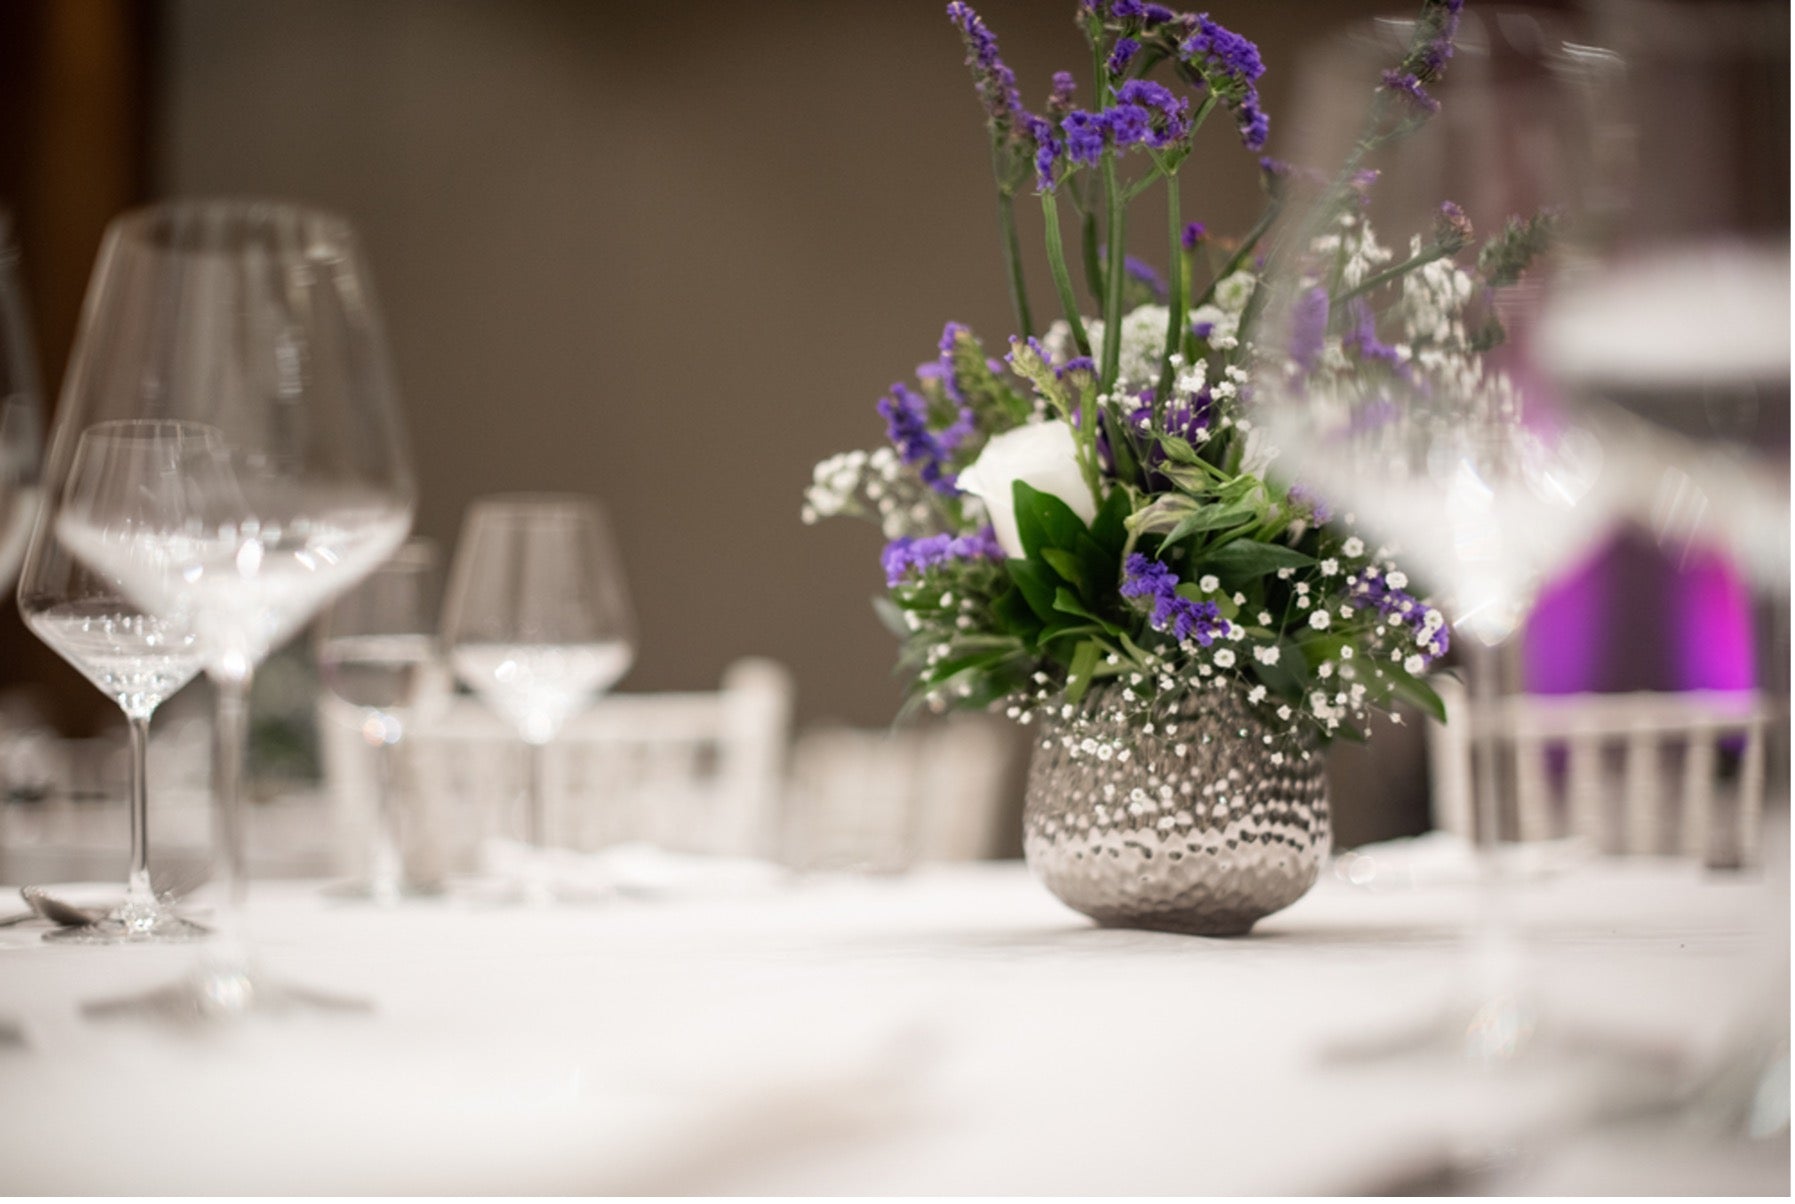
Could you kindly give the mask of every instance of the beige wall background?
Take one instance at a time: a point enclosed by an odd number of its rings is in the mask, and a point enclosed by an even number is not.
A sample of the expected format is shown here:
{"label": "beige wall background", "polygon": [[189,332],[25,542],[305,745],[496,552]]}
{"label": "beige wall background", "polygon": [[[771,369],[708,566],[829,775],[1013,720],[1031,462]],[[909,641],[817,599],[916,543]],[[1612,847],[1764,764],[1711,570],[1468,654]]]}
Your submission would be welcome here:
{"label": "beige wall background", "polygon": [[[703,688],[746,652],[778,657],[798,675],[800,717],[888,723],[900,701],[891,642],[868,605],[882,583],[875,530],[846,520],[807,529],[798,520],[800,494],[816,459],[883,439],[875,400],[932,351],[945,320],[967,321],[1000,348],[1011,332],[981,120],[958,40],[939,0],[646,4],[521,0],[174,0],[167,13],[151,165],[158,194],[251,193],[300,197],[346,212],[363,234],[390,330],[423,489],[417,530],[451,548],[463,509],[473,496],[498,490],[584,490],[613,509],[641,619],[641,652],[627,689]],[[1055,69],[1089,72],[1071,1],[999,0],[979,5],[1035,106]],[[1379,4],[1264,0],[1213,4],[1213,16],[1261,42],[1274,132],[1300,44]],[[1211,150],[1187,170],[1186,209],[1219,231],[1246,229],[1257,209],[1255,166],[1218,121]],[[1132,245],[1163,262],[1163,222],[1143,211]],[[1038,313],[1052,302],[1044,267],[1030,281]]]}

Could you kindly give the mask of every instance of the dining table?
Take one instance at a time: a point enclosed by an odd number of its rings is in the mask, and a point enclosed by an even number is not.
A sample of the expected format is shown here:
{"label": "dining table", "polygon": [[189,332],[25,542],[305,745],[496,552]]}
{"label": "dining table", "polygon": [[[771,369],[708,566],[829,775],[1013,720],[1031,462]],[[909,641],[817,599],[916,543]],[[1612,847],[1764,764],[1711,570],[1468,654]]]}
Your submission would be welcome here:
{"label": "dining table", "polygon": [[1400,846],[1331,863],[1306,897],[1237,938],[1208,938],[1097,926],[1054,900],[1018,861],[925,865],[900,874],[798,873],[758,863],[614,850],[605,889],[576,904],[502,907],[466,890],[381,908],[336,896],[315,879],[255,882],[245,923],[266,974],[366,1004],[205,1024],[97,1016],[88,1005],[141,993],[189,970],[192,945],[90,946],[47,940],[42,925],[0,927],[0,1188],[11,1194],[806,1194],[1193,1195],[1490,1192],[1788,1193],[1788,903],[1785,841],[1752,871],[1715,872],[1687,859],[1587,855],[1541,860],[1510,884],[1514,983],[1537,1019],[1506,1058],[1474,1059],[1411,1046],[1404,1036],[1465,998],[1467,925],[1483,898],[1466,863]]}

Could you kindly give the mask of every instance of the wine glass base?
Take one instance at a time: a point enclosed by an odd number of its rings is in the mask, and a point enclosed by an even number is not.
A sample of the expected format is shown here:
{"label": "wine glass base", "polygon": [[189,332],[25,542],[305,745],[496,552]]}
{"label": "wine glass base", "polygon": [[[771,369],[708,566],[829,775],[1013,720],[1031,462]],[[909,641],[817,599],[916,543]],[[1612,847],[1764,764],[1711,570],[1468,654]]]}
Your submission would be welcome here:
{"label": "wine glass base", "polygon": [[183,917],[164,904],[127,902],[96,923],[54,929],[44,934],[44,941],[61,944],[88,944],[93,945],[179,943],[199,941],[210,935],[210,928]]}
{"label": "wine glass base", "polygon": [[471,905],[483,908],[540,908],[599,905],[613,901],[617,892],[607,888],[525,879],[470,883],[458,890],[458,895]]}
{"label": "wine glass base", "polygon": [[331,994],[273,979],[251,963],[233,958],[206,961],[189,976],[143,994],[83,1004],[82,1013],[93,1020],[143,1020],[168,1024],[201,1026],[267,1018],[313,1015],[368,1015],[374,1010],[371,1001]]}

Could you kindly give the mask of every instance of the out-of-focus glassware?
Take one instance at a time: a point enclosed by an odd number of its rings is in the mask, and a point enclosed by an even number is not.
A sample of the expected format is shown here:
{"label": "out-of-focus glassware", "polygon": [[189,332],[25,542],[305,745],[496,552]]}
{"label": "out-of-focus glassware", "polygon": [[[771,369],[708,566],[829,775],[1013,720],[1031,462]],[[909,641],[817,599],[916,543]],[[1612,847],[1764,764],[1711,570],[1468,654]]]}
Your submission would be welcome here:
{"label": "out-of-focus glassware", "polygon": [[1631,448],[1644,466],[1629,490],[1633,513],[1674,555],[1696,540],[1724,547],[1760,587],[1786,596],[1789,580],[1789,438],[1790,296],[1787,94],[1790,10],[1787,4],[1729,0],[1696,6],[1651,0],[1592,0],[1595,35],[1611,52],[1607,67],[1612,82],[1599,113],[1592,161],[1602,173],[1586,236],[1540,316],[1539,357],[1583,419],[1600,427],[1609,441]]}
{"label": "out-of-focus glassware", "polygon": [[[196,636],[183,622],[143,611],[114,578],[76,559],[45,524],[37,525],[20,577],[17,604],[32,631],[120,706],[127,720],[130,739],[130,858],[125,901],[100,923],[52,931],[48,939],[101,943],[197,939],[205,930],[179,917],[152,889],[149,868],[147,765],[150,721],[157,707],[196,676],[202,666]],[[121,530],[139,521],[157,522],[167,506],[180,504],[165,494],[180,490],[178,468],[193,449],[215,444],[219,433],[208,425],[168,420],[121,420],[98,423],[82,432],[62,494],[65,507],[108,512]]]}
{"label": "out-of-focus glassware", "polygon": [[[1268,264],[1263,347],[1289,352],[1289,365],[1256,376],[1257,419],[1281,454],[1273,470],[1300,483],[1391,551],[1443,608],[1480,711],[1490,711],[1502,689],[1498,652],[1525,621],[1542,585],[1610,532],[1610,466],[1597,439],[1567,419],[1533,360],[1534,315],[1579,228],[1590,180],[1588,138],[1609,58],[1568,34],[1552,13],[1500,8],[1455,16],[1439,5],[1429,21],[1374,21],[1304,65],[1289,206],[1294,216]],[[1407,1043],[1498,1061],[1519,1053],[1533,1025],[1533,1010],[1519,992],[1519,956],[1505,893],[1497,887],[1498,785],[1493,728],[1479,750],[1473,807],[1484,887],[1461,989],[1445,1020]],[[1455,24],[1455,50],[1441,60],[1444,31]]]}
{"label": "out-of-focus glassware", "polygon": [[532,854],[513,888],[520,901],[541,903],[555,895],[541,857],[548,844],[541,776],[542,752],[569,719],[614,685],[632,664],[635,644],[634,624],[620,562],[602,509],[592,499],[574,495],[512,495],[476,500],[466,517],[453,564],[442,629],[455,673],[517,732],[528,748],[529,768],[526,791],[525,838]]}
{"label": "out-of-focus glassware", "polygon": [[359,733],[373,751],[375,766],[374,814],[364,880],[347,888],[347,893],[390,907],[407,894],[437,894],[435,887],[421,887],[407,882],[404,856],[406,819],[394,786],[400,744],[425,677],[438,660],[437,613],[439,588],[436,549],[428,541],[414,540],[324,611],[313,633],[321,681],[332,694],[360,711]]}
{"label": "out-of-focus glassware", "polygon": [[18,254],[11,241],[10,218],[0,211],[0,590],[9,586],[25,552],[38,509],[41,448],[41,386],[24,299],[17,273]]}
{"label": "out-of-focus glassware", "polygon": [[[339,217],[284,202],[198,199],[128,213],[110,225],[92,279],[60,406],[46,480],[50,530],[78,559],[116,580],[143,612],[193,631],[217,698],[214,785],[221,893],[213,937],[194,976],[152,996],[94,1008],[198,1017],[229,1016],[335,1001],[279,983],[255,966],[243,929],[245,881],[241,791],[250,687],[256,666],[327,604],[392,555],[409,530],[416,497],[382,330],[354,234]],[[212,426],[217,439],[184,446],[164,488],[148,499],[69,492],[75,449],[89,427],[117,419],[179,420]]]}

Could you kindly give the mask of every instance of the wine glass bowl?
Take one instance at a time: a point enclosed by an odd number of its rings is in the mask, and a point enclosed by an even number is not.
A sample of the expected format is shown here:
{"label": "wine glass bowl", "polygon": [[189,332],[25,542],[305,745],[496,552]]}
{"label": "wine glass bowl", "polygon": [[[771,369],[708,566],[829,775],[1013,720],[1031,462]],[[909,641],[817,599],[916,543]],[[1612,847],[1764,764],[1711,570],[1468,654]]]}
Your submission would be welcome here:
{"label": "wine glass bowl", "polygon": [[528,748],[526,842],[536,857],[519,890],[539,902],[549,891],[540,874],[540,855],[549,842],[541,783],[542,750],[570,718],[623,677],[634,657],[634,624],[619,559],[602,509],[592,499],[575,495],[513,495],[482,499],[470,506],[456,552],[442,627],[455,673],[516,731]]}
{"label": "wine glass bowl", "polygon": [[[1597,547],[1617,522],[1617,490],[1625,465],[1562,401],[1537,359],[1538,314],[1587,240],[1604,181],[1598,149],[1615,62],[1552,12],[1501,8],[1456,14],[1439,5],[1419,22],[1378,21],[1359,28],[1304,66],[1296,129],[1300,168],[1289,171],[1288,219],[1266,266],[1262,369],[1255,378],[1255,420],[1279,452],[1275,467],[1400,558],[1449,623],[1477,711],[1489,714],[1503,690],[1500,653],[1523,626],[1543,585]],[[1464,940],[1465,965],[1437,1020],[1381,1049],[1506,1063],[1527,1051],[1539,1017],[1520,982],[1521,951],[1495,856],[1501,814],[1494,723],[1474,727],[1473,840],[1479,854],[1481,897]]]}
{"label": "wine glass bowl", "polygon": [[[92,943],[189,940],[205,931],[178,916],[151,888],[149,862],[147,755],[150,720],[158,706],[199,674],[202,660],[195,632],[181,618],[148,612],[130,598],[117,578],[75,557],[48,523],[38,525],[21,571],[17,601],[28,628],[122,708],[130,735],[130,866],[123,904],[97,923],[56,930],[48,938]],[[98,423],[83,431],[57,505],[60,512],[104,513],[103,528],[123,532],[151,517],[179,491],[177,469],[189,448],[211,444],[217,432],[202,424],[163,420],[117,420]]]}
{"label": "wine glass bowl", "polygon": [[[302,206],[263,200],[192,200],[125,214],[110,225],[94,272],[59,409],[45,484],[57,506],[49,524],[58,540],[91,569],[114,579],[143,613],[190,629],[216,694],[214,788],[222,900],[208,957],[192,979],[149,998],[144,1007],[190,1015],[236,1014],[322,1001],[271,980],[254,965],[242,930],[245,887],[241,795],[249,691],[257,664],[330,602],[388,558],[409,532],[416,492],[381,325],[356,238],[342,218]],[[206,427],[207,438],[186,442],[153,491],[127,497],[106,489],[67,491],[83,432],[101,422],[128,420],[177,420]]]}

